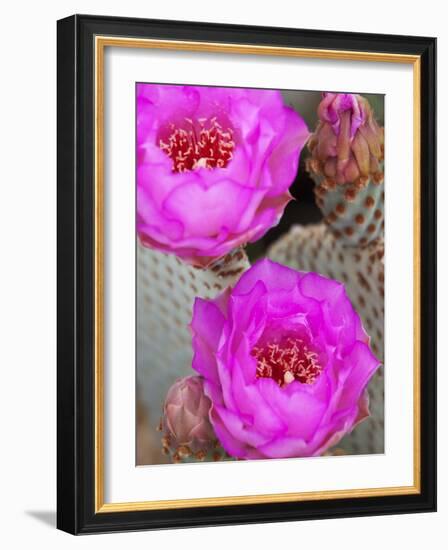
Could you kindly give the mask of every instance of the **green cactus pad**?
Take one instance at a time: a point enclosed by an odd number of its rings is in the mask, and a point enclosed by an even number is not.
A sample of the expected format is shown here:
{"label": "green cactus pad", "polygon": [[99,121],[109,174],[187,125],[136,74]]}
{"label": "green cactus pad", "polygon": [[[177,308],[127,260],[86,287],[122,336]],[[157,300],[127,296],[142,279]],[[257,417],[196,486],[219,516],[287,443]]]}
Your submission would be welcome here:
{"label": "green cactus pad", "polygon": [[336,238],[340,239],[345,246],[365,246],[375,241],[384,234],[384,181],[372,178],[366,181],[360,181],[339,186],[329,179],[320,178],[315,188],[316,202],[321,209],[325,220]]}

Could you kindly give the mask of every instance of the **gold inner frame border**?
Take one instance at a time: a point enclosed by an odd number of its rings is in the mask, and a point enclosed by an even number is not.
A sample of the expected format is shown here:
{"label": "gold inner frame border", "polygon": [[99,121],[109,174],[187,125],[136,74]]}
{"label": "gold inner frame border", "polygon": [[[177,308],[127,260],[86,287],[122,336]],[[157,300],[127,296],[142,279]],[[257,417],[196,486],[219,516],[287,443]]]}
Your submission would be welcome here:
{"label": "gold inner frame border", "polygon": [[[94,42],[95,78],[95,109],[94,113],[95,143],[95,172],[94,176],[95,212],[94,234],[95,266],[94,289],[95,298],[94,325],[95,329],[94,350],[95,421],[94,425],[95,453],[94,482],[95,490],[94,505],[95,513],[125,512],[134,511],[172,509],[215,506],[308,501],[417,494],[421,492],[420,394],[420,371],[421,367],[420,344],[420,281],[421,259],[420,236],[420,202],[421,180],[420,174],[421,136],[420,128],[421,106],[420,90],[421,76],[421,56],[376,52],[315,49],[189,41],[129,38],[110,36],[95,36]],[[413,456],[414,466],[413,485],[407,486],[269,494],[149,501],[110,503],[104,503],[104,133],[104,55],[106,47],[143,48],[214,53],[230,53],[322,59],[413,64],[413,218],[414,240],[413,291],[414,305],[413,318],[414,347],[413,358],[413,425]]]}

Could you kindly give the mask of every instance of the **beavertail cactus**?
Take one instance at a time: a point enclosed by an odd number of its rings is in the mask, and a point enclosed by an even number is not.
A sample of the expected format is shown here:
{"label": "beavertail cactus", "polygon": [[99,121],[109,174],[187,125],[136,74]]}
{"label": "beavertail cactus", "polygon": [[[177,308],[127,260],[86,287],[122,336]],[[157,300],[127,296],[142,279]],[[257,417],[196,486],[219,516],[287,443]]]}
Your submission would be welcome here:
{"label": "beavertail cactus", "polygon": [[209,419],[209,414],[211,406],[211,400],[204,394],[203,379],[199,376],[188,376],[175,381],[168,391],[164,404],[160,428],[163,432],[162,445],[164,453],[169,454],[173,462],[201,461],[206,459],[217,460],[224,458],[225,453],[220,447]]}
{"label": "beavertail cactus", "polygon": [[315,191],[317,203],[336,238],[340,238],[344,244],[352,246],[364,246],[378,238],[382,234],[384,226],[384,177],[383,168],[384,146],[384,131],[375,120],[372,109],[367,100],[361,96],[352,94],[325,93],[318,109],[319,121],[315,132],[309,140],[308,145],[311,155],[307,162],[307,166],[316,183]]}

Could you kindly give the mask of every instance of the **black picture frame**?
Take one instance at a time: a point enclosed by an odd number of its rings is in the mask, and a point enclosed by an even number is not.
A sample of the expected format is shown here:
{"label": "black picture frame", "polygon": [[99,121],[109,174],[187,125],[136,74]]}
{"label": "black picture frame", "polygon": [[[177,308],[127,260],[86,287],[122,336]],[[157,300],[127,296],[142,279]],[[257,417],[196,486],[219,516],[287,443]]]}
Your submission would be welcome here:
{"label": "black picture frame", "polygon": [[[57,298],[58,334],[57,413],[58,421],[57,492],[57,527],[73,534],[136,530],[363,516],[435,511],[436,507],[436,44],[435,38],[245,26],[78,15],[57,21],[58,70],[57,177],[58,284]],[[420,57],[421,129],[421,201],[420,208],[421,262],[420,317],[421,345],[421,416],[420,420],[421,476],[420,492],[416,494],[238,505],[95,513],[95,449],[94,430],[95,402],[94,379],[94,267],[95,263],[94,228],[95,217],[93,180],[95,159],[94,110],[94,39],[96,35],[254,45],[415,55]]]}

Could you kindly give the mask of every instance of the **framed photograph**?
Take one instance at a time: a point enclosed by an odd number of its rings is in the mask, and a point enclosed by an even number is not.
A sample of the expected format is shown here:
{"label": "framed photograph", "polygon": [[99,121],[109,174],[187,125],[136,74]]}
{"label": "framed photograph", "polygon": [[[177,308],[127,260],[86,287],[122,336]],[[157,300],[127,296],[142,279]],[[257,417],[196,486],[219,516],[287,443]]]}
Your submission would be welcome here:
{"label": "framed photograph", "polygon": [[436,507],[436,360],[435,109],[436,39],[428,38],[74,15],[58,22],[58,528],[74,534],[130,530],[434,511]]}

